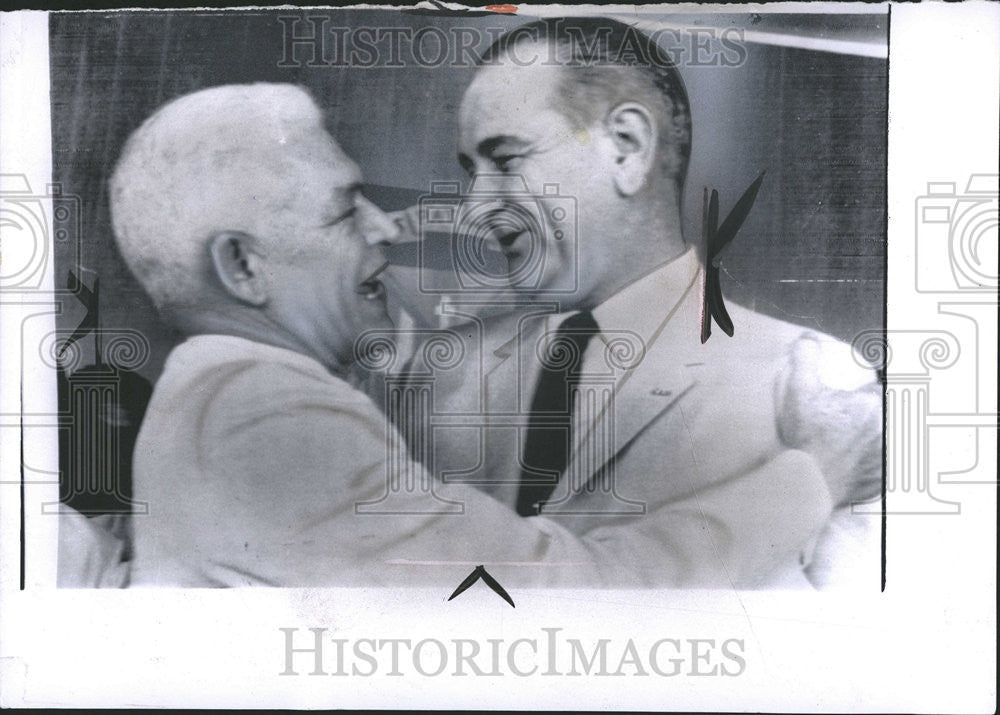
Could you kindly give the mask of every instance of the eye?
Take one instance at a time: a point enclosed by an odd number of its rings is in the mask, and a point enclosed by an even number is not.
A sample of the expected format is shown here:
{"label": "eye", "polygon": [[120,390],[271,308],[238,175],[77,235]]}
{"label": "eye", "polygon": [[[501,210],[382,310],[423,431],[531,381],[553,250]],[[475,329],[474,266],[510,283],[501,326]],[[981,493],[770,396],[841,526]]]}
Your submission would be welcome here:
{"label": "eye", "polygon": [[458,157],[458,161],[463,170],[467,173],[468,176],[473,177],[476,172],[474,163],[464,154],[460,154]]}
{"label": "eye", "polygon": [[345,223],[353,226],[358,209],[357,204],[342,213],[331,219],[324,224],[324,228],[330,228]]}
{"label": "eye", "polygon": [[512,171],[517,169],[523,159],[523,155],[510,155],[495,156],[493,159],[494,164],[499,171],[504,172]]}

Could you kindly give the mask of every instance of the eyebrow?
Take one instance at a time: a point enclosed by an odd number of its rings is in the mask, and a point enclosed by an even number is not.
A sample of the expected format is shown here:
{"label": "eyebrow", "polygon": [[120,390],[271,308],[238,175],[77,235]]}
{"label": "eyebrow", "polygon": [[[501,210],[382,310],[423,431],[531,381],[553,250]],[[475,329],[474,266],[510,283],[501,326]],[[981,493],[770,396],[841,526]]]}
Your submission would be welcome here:
{"label": "eyebrow", "polygon": [[474,163],[471,158],[464,153],[459,152],[457,159],[461,167],[466,171],[471,173],[471,172],[474,167]]}
{"label": "eyebrow", "polygon": [[477,146],[477,151],[480,155],[489,156],[500,147],[506,144],[514,144],[524,148],[530,143],[519,137],[511,135],[500,135],[482,140]]}
{"label": "eyebrow", "polygon": [[[482,156],[488,157],[492,156],[495,151],[507,144],[515,144],[517,149],[524,149],[530,146],[530,142],[517,136],[509,135],[499,135],[482,140],[479,142],[476,148],[476,153]],[[465,170],[469,171],[473,163],[472,159],[465,153],[460,152],[457,158],[459,163]]]}

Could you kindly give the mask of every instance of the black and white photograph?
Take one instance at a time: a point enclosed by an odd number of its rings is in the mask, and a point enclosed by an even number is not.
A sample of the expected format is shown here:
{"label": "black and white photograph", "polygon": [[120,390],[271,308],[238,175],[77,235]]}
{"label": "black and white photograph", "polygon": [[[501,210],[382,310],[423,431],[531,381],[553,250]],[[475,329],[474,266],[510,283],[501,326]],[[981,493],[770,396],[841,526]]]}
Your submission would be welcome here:
{"label": "black and white photograph", "polygon": [[[766,6],[470,6],[437,2],[390,8],[126,9],[4,13],[2,209],[4,705],[396,707],[988,712],[995,707],[997,97],[999,13],[986,5],[767,4]],[[943,79],[957,47],[980,60],[961,79],[981,88],[986,107],[958,110],[978,100]],[[66,625],[67,651],[44,655],[30,629]],[[897,658],[886,679],[925,678],[909,695],[875,687],[884,661]],[[932,17],[954,20],[957,32],[938,50],[925,45]],[[67,668],[103,632],[114,653]],[[477,700],[477,682],[514,679],[519,688]],[[929,681],[920,672],[952,673],[932,698]]]}
{"label": "black and white photograph", "polygon": [[[882,16],[643,16],[630,23],[611,17],[448,17],[361,10],[325,13],[147,13],[60,15],[52,21],[54,168],[63,186],[80,198],[81,245],[64,244],[75,265],[56,266],[86,298],[65,314],[54,348],[73,424],[64,449],[65,505],[85,516],[101,555],[79,554],[83,536],[71,530],[59,578],[77,585],[272,586],[458,584],[466,562],[480,562],[502,582],[538,585],[821,587],[836,577],[878,590],[880,521],[847,513],[852,503],[875,501],[881,493],[881,388],[850,341],[881,332],[885,254],[886,17]],[[744,34],[768,30],[797,38],[799,47],[747,43]],[[827,51],[822,34],[855,44],[856,54]],[[75,575],[73,559],[109,570]]]}

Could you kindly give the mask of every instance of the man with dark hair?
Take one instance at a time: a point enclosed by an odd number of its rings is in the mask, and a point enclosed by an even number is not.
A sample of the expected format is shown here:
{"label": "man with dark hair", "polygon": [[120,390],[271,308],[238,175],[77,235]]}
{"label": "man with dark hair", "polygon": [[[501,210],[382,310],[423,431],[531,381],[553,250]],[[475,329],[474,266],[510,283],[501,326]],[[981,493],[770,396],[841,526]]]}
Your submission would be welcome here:
{"label": "man with dark hair", "polygon": [[[600,522],[642,525],[653,509],[691,499],[703,509],[701,539],[726,544],[747,527],[773,533],[774,552],[793,553],[794,564],[777,560],[757,574],[757,585],[828,582],[830,529],[791,544],[781,532],[809,512],[781,483],[821,478],[835,507],[828,526],[845,519],[852,502],[874,498],[881,482],[881,398],[873,373],[853,360],[849,345],[731,304],[735,335],[700,340],[705,270],[681,231],[680,201],[691,143],[691,122],[686,90],[677,69],[649,37],[623,23],[601,18],[559,18],[532,22],[501,37],[487,52],[463,98],[459,114],[459,160],[476,182],[485,177],[511,191],[494,190],[487,242],[507,258],[512,312],[484,319],[475,295],[457,296],[444,308],[453,321],[466,319],[467,357],[460,371],[436,375],[434,413],[485,415],[477,440],[467,427],[436,427],[428,462],[435,475],[473,482],[526,516],[544,514],[583,534]],[[739,501],[741,508],[733,520],[710,519],[708,509]],[[725,567],[738,571],[751,548],[731,550]],[[538,231],[518,223],[516,215],[538,214]],[[575,200],[575,216],[565,210],[567,196]],[[804,457],[789,473],[788,456]],[[778,506],[780,520],[763,516]],[[859,575],[875,579],[876,567]],[[411,370],[426,370],[417,359]]]}
{"label": "man with dark hair", "polygon": [[[607,106],[630,100],[640,101],[653,111],[659,130],[662,173],[675,179],[679,194],[682,190],[691,149],[691,121],[690,106],[684,83],[671,59],[650,36],[629,25],[602,18],[557,18],[528,23],[500,37],[483,55],[480,61],[481,66],[498,65],[504,57],[516,56],[519,62],[535,61],[574,69],[561,74],[556,90],[560,110],[579,130],[602,119]],[[539,42],[547,53],[546,57],[532,57],[539,48]]]}

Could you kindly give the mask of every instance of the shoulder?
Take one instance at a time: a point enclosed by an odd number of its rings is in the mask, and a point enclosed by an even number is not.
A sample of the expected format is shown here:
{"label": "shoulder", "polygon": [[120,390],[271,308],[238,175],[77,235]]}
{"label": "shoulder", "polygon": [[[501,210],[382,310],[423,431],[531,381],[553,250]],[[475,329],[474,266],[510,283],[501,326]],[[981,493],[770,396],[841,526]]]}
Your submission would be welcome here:
{"label": "shoulder", "polygon": [[[176,485],[182,484],[199,493],[201,510],[251,510],[252,522],[285,524],[323,504],[343,504],[371,487],[367,479],[385,463],[387,444],[397,437],[392,427],[368,397],[305,356],[265,346],[243,346],[215,340],[187,347],[164,374],[169,389],[150,405],[151,420],[143,425],[140,465],[144,483],[169,479]],[[179,375],[184,366],[192,368]]]}
{"label": "shoulder", "polygon": [[714,440],[718,434],[738,435],[742,445],[758,444],[764,452],[778,448],[781,399],[791,378],[814,389],[852,390],[875,381],[875,372],[855,355],[850,344],[817,330],[765,315],[736,304],[726,304],[735,328],[732,338],[715,326],[709,340],[702,345],[693,328],[688,329],[683,349],[675,350],[667,347],[653,354],[650,364],[643,363],[642,370],[648,375],[665,375],[672,371],[677,372],[679,384],[693,387],[684,402],[684,418]]}
{"label": "shoulder", "polygon": [[838,342],[835,338],[810,328],[764,314],[735,303],[727,303],[727,309],[733,321],[734,333],[732,337],[728,336],[716,327],[707,345],[714,349],[732,351],[747,359],[764,361],[784,357],[795,342],[805,337],[809,337],[831,343]]}
{"label": "shoulder", "polygon": [[175,348],[168,359],[164,372],[156,386],[150,408],[154,415],[170,420],[196,419],[201,433],[216,430],[231,430],[240,426],[283,418],[304,417],[320,419],[324,416],[381,424],[381,414],[368,397],[341,378],[331,374],[315,360],[291,351],[224,336],[198,336]]}
{"label": "shoulder", "polygon": [[764,379],[770,380],[787,369],[791,357],[804,340],[816,348],[812,353],[816,359],[815,370],[817,378],[830,387],[850,389],[872,381],[875,376],[874,371],[857,355],[851,344],[814,328],[804,326],[769,316],[734,303],[727,303],[727,309],[734,322],[734,335],[729,337],[716,327],[711,338],[705,345],[705,361],[710,366],[722,369],[728,374],[740,376],[743,380]]}
{"label": "shoulder", "polygon": [[144,423],[135,468],[136,492],[157,510],[137,531],[137,553],[156,570],[161,562],[179,569],[175,580],[190,579],[197,583],[242,583],[245,576],[279,583],[290,578],[301,580],[310,566],[294,555],[315,552],[309,530],[319,525],[330,533],[329,545],[350,537],[356,503],[377,498],[386,485],[385,469],[388,445],[397,437],[373,403],[363,394],[310,359],[285,351],[239,345],[223,340],[208,340],[181,347],[172,355]]}

